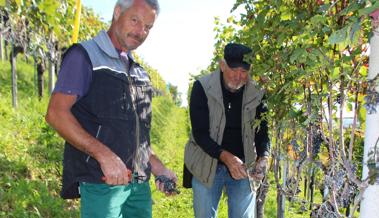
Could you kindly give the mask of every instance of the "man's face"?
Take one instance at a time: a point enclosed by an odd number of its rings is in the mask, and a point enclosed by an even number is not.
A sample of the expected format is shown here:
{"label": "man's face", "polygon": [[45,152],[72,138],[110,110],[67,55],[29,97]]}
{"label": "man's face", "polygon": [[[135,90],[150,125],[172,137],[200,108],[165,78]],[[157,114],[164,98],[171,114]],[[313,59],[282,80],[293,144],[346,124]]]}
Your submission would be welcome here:
{"label": "man's face", "polygon": [[148,35],[150,30],[153,25],[157,15],[156,11],[152,8],[143,0],[135,0],[131,7],[122,12],[120,7],[116,7],[115,10],[113,23],[114,27],[113,29],[116,40],[119,48],[123,50],[133,50],[137,48],[144,42]]}
{"label": "man's face", "polygon": [[224,85],[229,91],[234,92],[236,91],[246,84],[248,80],[248,73],[249,71],[241,67],[234,68],[230,68],[226,63],[225,61],[221,61],[220,64],[221,71],[223,72]]}

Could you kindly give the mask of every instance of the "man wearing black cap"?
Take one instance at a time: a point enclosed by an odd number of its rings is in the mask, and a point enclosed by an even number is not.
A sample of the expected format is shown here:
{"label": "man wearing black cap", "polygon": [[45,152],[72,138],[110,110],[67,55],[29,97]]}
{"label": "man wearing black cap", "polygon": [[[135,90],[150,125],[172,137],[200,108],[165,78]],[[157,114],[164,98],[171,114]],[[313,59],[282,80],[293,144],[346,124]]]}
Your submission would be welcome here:
{"label": "man wearing black cap", "polygon": [[199,79],[194,83],[190,100],[190,115],[192,127],[192,133],[185,150],[184,187],[192,187],[195,217],[200,218],[217,217],[217,207],[224,187],[228,198],[228,210],[229,218],[255,218],[255,193],[265,174],[270,148],[266,121],[261,121],[259,128],[254,128],[254,121],[259,118],[267,109],[262,102],[264,92],[258,89],[249,76],[250,64],[244,60],[253,54],[251,49],[241,44],[229,43],[224,50],[224,59],[219,61],[220,69]]}

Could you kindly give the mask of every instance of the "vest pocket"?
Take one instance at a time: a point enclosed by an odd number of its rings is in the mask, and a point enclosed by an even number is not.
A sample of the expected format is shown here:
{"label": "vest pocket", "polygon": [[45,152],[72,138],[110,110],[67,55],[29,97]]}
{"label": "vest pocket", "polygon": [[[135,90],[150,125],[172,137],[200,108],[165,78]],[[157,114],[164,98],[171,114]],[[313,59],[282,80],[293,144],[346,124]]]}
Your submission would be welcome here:
{"label": "vest pocket", "polygon": [[188,169],[196,178],[205,183],[208,183],[211,178],[211,172],[213,168],[213,163],[215,159],[214,159],[205,152],[203,151],[201,147],[194,143],[190,141],[186,145],[185,149],[185,153],[184,162]]}
{"label": "vest pocket", "polygon": [[[115,142],[115,134],[109,126],[103,125],[98,125],[96,132],[94,136],[96,139],[105,145],[114,152],[117,153],[117,149],[114,149],[118,146],[117,145]],[[88,155],[86,159],[86,161],[89,167],[96,170],[100,169],[100,165],[98,161],[94,158],[89,155]]]}

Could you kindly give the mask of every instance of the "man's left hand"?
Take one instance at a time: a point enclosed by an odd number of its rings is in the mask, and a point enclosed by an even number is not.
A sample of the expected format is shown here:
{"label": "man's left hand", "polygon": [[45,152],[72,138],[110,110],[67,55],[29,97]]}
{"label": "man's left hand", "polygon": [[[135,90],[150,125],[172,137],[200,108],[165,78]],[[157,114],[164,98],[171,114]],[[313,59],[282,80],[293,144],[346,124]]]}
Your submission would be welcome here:
{"label": "man's left hand", "polygon": [[252,176],[254,180],[258,180],[258,181],[262,180],[265,176],[267,171],[268,163],[268,157],[266,156],[262,157],[259,157],[256,162],[255,166],[255,170],[253,172]]}
{"label": "man's left hand", "polygon": [[[172,171],[166,168],[160,172],[156,172],[156,175],[154,176],[162,176],[166,177],[176,184],[178,179],[177,178],[176,174]],[[164,182],[160,181],[162,180],[157,180],[155,181],[156,187],[157,189],[166,194],[166,196],[174,195],[177,193],[173,192],[168,192],[164,187]]]}
{"label": "man's left hand", "polygon": [[[150,160],[151,167],[151,171],[157,178],[163,176],[167,178],[176,184],[178,179],[175,173],[167,168],[165,166],[159,159],[155,154],[154,151],[151,151]],[[163,181],[158,179],[155,182],[157,189],[166,194],[166,196],[172,195],[176,194],[172,192],[168,192],[164,190],[164,183],[160,181]]]}

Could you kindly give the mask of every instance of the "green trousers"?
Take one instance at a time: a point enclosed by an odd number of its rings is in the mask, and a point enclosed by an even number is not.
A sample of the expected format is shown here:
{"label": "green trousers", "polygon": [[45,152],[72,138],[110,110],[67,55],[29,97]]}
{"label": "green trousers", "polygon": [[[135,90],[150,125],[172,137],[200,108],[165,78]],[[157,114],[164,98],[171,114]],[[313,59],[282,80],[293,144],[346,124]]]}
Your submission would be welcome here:
{"label": "green trousers", "polygon": [[133,183],[126,185],[113,186],[105,184],[95,184],[82,182],[80,183],[81,205],[81,218],[152,218],[152,203],[150,186],[148,182],[140,183]]}

